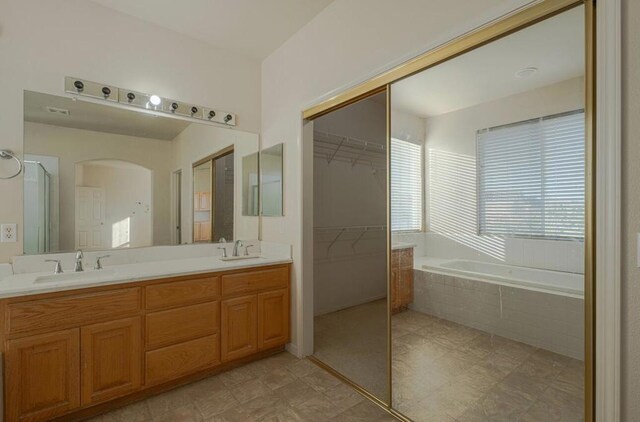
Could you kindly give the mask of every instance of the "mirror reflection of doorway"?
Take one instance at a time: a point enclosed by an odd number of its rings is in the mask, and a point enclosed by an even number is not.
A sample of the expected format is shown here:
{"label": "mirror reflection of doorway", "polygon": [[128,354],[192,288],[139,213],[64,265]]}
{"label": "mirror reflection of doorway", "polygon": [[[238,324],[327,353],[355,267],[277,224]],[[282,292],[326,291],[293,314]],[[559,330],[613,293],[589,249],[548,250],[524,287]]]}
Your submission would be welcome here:
{"label": "mirror reflection of doorway", "polygon": [[207,242],[233,239],[234,227],[234,154],[233,148],[229,148],[198,162],[193,167],[193,242]]}
{"label": "mirror reflection of doorway", "polygon": [[75,175],[76,180],[74,221],[75,229],[74,249],[102,249],[152,246],[153,242],[152,203],[152,172],[148,169],[136,164],[120,160],[90,160],[76,164]]}

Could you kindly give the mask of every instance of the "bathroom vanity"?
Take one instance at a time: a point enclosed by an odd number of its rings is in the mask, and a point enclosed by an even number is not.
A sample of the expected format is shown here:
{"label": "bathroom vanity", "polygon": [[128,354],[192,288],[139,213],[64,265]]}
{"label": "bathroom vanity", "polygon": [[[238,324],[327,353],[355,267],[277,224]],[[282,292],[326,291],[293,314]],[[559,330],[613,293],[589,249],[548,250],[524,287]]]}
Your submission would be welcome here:
{"label": "bathroom vanity", "polygon": [[[118,280],[116,285],[106,283],[61,291],[35,292],[28,289],[10,294],[0,292],[1,336],[0,346],[4,353],[5,414],[6,421],[80,420],[120,405],[282,350],[289,339],[290,309],[290,263],[286,260],[257,258],[229,263],[210,258],[212,269],[183,275],[145,278],[140,272],[129,281]],[[35,276],[24,274],[13,276],[19,280]],[[185,263],[175,260],[177,267]]]}

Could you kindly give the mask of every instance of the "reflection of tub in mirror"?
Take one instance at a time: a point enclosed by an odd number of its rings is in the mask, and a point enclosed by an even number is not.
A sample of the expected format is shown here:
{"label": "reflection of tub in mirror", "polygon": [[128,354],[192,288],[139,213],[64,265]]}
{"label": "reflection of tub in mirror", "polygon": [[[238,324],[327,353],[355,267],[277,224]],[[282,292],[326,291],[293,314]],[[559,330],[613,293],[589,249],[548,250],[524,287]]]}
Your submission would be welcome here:
{"label": "reflection of tub in mirror", "polygon": [[[247,215],[243,214],[242,157],[256,156],[249,172],[257,179],[259,140],[258,135],[179,116],[170,116],[123,106],[26,91],[24,95],[24,158],[31,163],[24,184],[25,254],[67,251],[81,249],[93,250],[177,244],[194,242],[194,180],[192,168],[196,162],[229,149],[234,151],[233,161],[224,167],[236,169],[228,181],[231,203],[218,209],[217,219],[230,229],[219,236],[213,234],[203,241],[217,241],[221,236],[230,239],[259,239],[259,226],[257,212]],[[256,199],[259,190],[255,179]],[[182,177],[171,177],[179,171]]]}

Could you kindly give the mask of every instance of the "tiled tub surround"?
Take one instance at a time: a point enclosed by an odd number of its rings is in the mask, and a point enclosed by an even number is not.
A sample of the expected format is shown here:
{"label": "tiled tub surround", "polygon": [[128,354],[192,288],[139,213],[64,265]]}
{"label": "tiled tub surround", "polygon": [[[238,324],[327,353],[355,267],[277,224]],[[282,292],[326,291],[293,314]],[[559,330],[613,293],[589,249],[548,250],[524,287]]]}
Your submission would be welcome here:
{"label": "tiled tub surround", "polygon": [[580,360],[584,358],[584,301],[580,295],[547,290],[513,286],[476,279],[433,272],[422,269],[420,260],[416,260],[414,272],[414,302],[411,308],[416,311],[504,337]]}

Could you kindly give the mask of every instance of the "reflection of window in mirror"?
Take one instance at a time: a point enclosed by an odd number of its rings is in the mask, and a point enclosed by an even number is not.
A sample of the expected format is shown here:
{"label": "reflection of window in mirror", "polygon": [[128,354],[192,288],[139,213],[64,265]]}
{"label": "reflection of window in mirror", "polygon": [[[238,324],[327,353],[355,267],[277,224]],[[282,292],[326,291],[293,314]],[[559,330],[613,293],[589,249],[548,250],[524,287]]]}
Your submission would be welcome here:
{"label": "reflection of window in mirror", "polygon": [[193,168],[193,242],[202,242],[218,241],[223,238],[227,240],[233,239],[234,213],[234,155],[233,148],[228,148],[195,164]]}
{"label": "reflection of window in mirror", "polygon": [[261,172],[262,215],[267,216],[283,216],[283,144],[279,144],[263,150],[262,149],[260,158]]}

